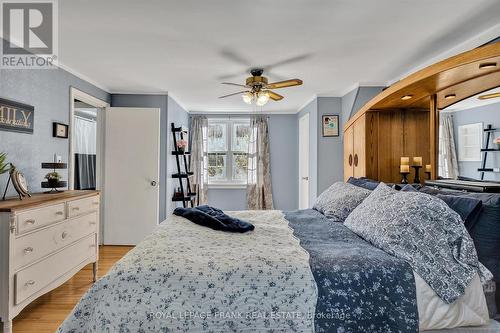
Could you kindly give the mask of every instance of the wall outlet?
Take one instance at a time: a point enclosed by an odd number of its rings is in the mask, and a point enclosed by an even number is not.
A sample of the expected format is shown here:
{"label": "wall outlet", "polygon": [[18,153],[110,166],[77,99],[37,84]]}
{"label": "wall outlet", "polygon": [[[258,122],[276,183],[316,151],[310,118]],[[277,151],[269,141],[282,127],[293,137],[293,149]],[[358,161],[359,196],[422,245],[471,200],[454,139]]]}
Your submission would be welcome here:
{"label": "wall outlet", "polygon": [[62,156],[58,155],[55,155],[55,162],[58,163],[62,163]]}

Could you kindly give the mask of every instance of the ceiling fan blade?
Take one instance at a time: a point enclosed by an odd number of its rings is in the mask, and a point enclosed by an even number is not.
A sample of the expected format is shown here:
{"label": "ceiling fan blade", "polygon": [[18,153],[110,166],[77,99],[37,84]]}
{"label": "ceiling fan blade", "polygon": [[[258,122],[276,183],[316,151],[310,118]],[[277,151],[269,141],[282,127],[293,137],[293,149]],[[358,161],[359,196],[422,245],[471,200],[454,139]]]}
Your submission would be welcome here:
{"label": "ceiling fan blade", "polygon": [[284,98],[284,96],[278,94],[272,91],[268,90],[265,91],[269,94],[270,99],[275,100],[273,101],[278,101]]}
{"label": "ceiling fan blade", "polygon": [[249,88],[248,86],[234,83],[227,82],[223,82],[220,84],[229,85],[230,85],[242,87]]}
{"label": "ceiling fan blade", "polygon": [[240,94],[248,92],[246,91],[241,91],[239,92],[238,92],[222,96],[218,97],[221,98],[219,99],[224,98]]}
{"label": "ceiling fan blade", "polygon": [[302,80],[298,79],[291,79],[289,80],[281,81],[273,83],[271,83],[264,87],[267,89],[275,89],[284,88],[288,87],[301,85],[303,83]]}

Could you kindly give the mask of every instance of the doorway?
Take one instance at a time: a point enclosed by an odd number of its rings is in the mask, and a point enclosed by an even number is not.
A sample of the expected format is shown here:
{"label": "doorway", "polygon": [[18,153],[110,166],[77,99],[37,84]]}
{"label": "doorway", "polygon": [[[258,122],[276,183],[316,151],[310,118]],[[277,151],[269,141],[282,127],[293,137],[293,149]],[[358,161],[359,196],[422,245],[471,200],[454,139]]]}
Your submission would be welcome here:
{"label": "doorway", "polygon": [[299,119],[299,209],[304,209],[309,208],[309,142],[309,114],[306,114]]}

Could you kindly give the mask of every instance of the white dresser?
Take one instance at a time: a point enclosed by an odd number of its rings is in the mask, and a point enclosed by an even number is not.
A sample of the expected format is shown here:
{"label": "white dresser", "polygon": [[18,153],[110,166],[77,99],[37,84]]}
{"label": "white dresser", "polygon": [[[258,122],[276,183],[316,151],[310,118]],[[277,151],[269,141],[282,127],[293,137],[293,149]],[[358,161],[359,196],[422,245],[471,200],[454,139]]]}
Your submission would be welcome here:
{"label": "white dresser", "polygon": [[68,191],[57,194],[37,194],[23,200],[14,200],[0,201],[0,317],[3,324],[3,333],[10,333],[12,329],[12,320],[21,310],[38,297],[58,287],[89,263],[93,263],[94,281],[97,273],[100,198],[98,191]]}

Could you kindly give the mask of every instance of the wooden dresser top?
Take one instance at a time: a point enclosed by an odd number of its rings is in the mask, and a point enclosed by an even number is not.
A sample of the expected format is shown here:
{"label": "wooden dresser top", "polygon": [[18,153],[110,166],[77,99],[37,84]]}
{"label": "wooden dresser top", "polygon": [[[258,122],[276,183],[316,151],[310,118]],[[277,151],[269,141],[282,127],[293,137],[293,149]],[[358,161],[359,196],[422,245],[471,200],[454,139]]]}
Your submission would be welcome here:
{"label": "wooden dresser top", "polygon": [[72,191],[66,191],[61,193],[53,194],[38,193],[32,194],[32,197],[27,197],[20,201],[17,197],[9,198],[4,201],[0,200],[0,212],[11,212],[19,210],[23,210],[36,207],[41,205],[52,204],[69,200],[82,198],[94,196],[99,194],[99,191],[87,190],[76,190]]}

